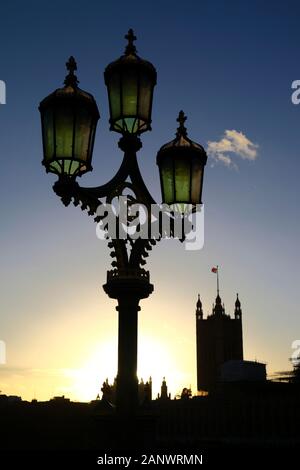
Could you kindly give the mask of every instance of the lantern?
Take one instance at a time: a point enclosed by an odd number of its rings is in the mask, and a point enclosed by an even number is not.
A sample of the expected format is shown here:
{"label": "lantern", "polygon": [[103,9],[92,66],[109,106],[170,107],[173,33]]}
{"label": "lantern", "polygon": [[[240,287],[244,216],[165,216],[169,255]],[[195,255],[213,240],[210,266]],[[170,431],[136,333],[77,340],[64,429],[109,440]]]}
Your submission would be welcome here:
{"label": "lantern", "polygon": [[185,204],[193,204],[191,205],[201,204],[204,169],[207,160],[207,156],[205,150],[201,145],[194,142],[187,137],[187,131],[184,125],[186,118],[181,110],[178,119],[179,125],[175,139],[161,147],[157,155],[157,163],[159,167],[163,203],[181,206]]}
{"label": "lantern", "polygon": [[137,56],[135,47],[133,42],[136,38],[131,28],[125,38],[129,41],[124,55],[114,62],[108,65],[104,73],[105,83],[107,87],[108,93],[110,112],[110,129],[114,131],[122,133],[139,134],[151,129],[151,118],[153,91],[156,81],[156,71],[153,65]]}
{"label": "lantern", "polygon": [[66,175],[70,177],[80,176],[86,172],[92,170],[91,163],[95,134],[99,113],[96,103],[92,95],[82,90],[78,86],[78,81],[74,72],[77,68],[74,58],[71,56],[66,65],[69,72],[64,82],[65,86],[58,89],[44,99],[40,104],[39,109],[41,114],[44,158],[42,163],[46,168],[46,172],[52,172],[59,175]]}

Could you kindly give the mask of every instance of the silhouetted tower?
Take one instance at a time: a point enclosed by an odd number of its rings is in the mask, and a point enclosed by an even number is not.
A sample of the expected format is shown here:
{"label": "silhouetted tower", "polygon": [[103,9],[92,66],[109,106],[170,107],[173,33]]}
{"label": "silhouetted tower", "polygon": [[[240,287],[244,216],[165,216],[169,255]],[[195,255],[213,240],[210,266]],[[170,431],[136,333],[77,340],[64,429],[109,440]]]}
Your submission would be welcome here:
{"label": "silhouetted tower", "polygon": [[214,387],[219,377],[220,366],[225,362],[229,360],[243,360],[242,319],[242,313],[240,301],[238,295],[235,304],[234,319],[226,314],[224,305],[219,294],[219,290],[217,290],[217,295],[215,303],[212,310],[212,314],[205,319],[203,317],[202,303],[199,295],[196,307],[196,329],[197,351],[197,385],[198,391],[208,391]]}
{"label": "silhouetted tower", "polygon": [[160,396],[158,393],[157,399],[164,400],[170,399],[172,395],[168,394],[168,389],[167,384],[164,376],[163,379],[161,387],[161,392]]}
{"label": "silhouetted tower", "polygon": [[151,402],[152,398],[152,379],[150,376],[149,380],[145,384],[142,378],[140,382],[138,385],[139,399],[139,403],[142,404],[146,403]]}

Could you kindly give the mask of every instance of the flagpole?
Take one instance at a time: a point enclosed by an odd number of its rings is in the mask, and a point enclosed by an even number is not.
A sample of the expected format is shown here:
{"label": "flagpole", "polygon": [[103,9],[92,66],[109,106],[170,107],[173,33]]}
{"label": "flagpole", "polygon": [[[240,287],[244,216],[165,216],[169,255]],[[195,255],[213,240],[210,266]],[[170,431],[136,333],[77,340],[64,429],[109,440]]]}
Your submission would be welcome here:
{"label": "flagpole", "polygon": [[219,297],[219,267],[217,264],[217,294]]}

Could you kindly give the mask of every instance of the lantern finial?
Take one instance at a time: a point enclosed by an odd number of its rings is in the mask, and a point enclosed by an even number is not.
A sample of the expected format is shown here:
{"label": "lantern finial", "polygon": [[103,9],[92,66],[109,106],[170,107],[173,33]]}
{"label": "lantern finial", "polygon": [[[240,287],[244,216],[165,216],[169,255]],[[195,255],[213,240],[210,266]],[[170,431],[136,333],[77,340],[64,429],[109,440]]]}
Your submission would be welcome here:
{"label": "lantern finial", "polygon": [[178,138],[182,136],[185,137],[187,136],[187,130],[184,124],[187,119],[187,118],[182,110],[179,113],[177,120],[178,124],[179,122],[179,126],[177,129],[176,137],[178,137]]}
{"label": "lantern finial", "polygon": [[75,60],[73,56],[70,56],[70,57],[66,63],[66,67],[69,72],[65,79],[64,83],[66,86],[70,86],[77,87],[77,86],[79,82],[76,75],[74,73],[77,69],[77,65]]}
{"label": "lantern finial", "polygon": [[129,40],[125,50],[125,55],[137,54],[136,53],[137,51],[135,46],[134,43],[134,42],[137,38],[134,34],[133,29],[129,29],[128,33],[125,35],[125,39]]}

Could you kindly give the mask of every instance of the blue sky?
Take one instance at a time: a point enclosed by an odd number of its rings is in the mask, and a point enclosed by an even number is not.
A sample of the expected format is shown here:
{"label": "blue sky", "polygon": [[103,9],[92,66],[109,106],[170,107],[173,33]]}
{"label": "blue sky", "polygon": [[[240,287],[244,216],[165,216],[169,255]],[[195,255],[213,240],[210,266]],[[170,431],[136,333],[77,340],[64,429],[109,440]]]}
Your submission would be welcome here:
{"label": "blue sky", "polygon": [[205,314],[209,313],[215,296],[215,278],[209,269],[216,264],[221,265],[221,294],[228,312],[232,312],[236,292],[240,293],[243,311],[245,358],[265,360],[269,372],[290,368],[291,342],[300,337],[299,309],[297,296],[299,283],[299,187],[300,107],[291,103],[291,82],[300,78],[298,2],[248,2],[168,1],[147,3],[114,1],[54,2],[43,1],[13,2],[1,6],[0,52],[0,79],[7,83],[7,104],[0,106],[0,155],[1,271],[0,338],[7,344],[7,364],[0,366],[0,387],[3,391],[47,398],[52,394],[65,392],[77,399],[93,397],[96,380],[88,392],[74,391],[71,378],[67,384],[63,371],[84,370],[87,357],[96,357],[97,387],[104,378],[103,371],[110,359],[101,357],[101,346],[110,337],[115,348],[117,329],[115,307],[102,290],[110,260],[107,247],[96,238],[93,222],[77,208],[65,209],[51,189],[55,177],[44,174],[38,103],[64,81],[66,59],[73,54],[77,61],[80,86],[94,95],[100,108],[101,118],[97,132],[93,163],[94,171],[81,179],[80,183],[87,186],[106,182],[118,168],[122,156],[117,146],[118,135],[109,132],[107,99],[103,76],[105,66],[123,53],[125,42],[123,36],[131,26],[136,33],[138,53],[156,66],[158,77],[153,106],[153,131],[142,136],[143,144],[139,159],[144,178],[156,200],[160,201],[160,189],[155,157],[160,146],[173,138],[178,110],[183,109],[188,117],[186,124],[191,138],[208,148],[208,142],[220,143],[226,130],[242,133],[257,149],[252,160],[227,151],[234,165],[229,167],[210,158],[206,168],[203,197],[205,205],[205,246],[200,252],[186,252],[176,241],[164,242],[153,251],[148,264],[156,291],[142,306],[140,317],[141,350],[147,344],[142,360],[149,365],[142,370],[154,376],[156,388],[162,378],[148,359],[155,344],[161,355],[172,356],[161,363],[167,368],[176,365],[176,377],[169,377],[172,393],[191,383],[195,391],[195,325],[194,312],[197,293],[201,293]]}

